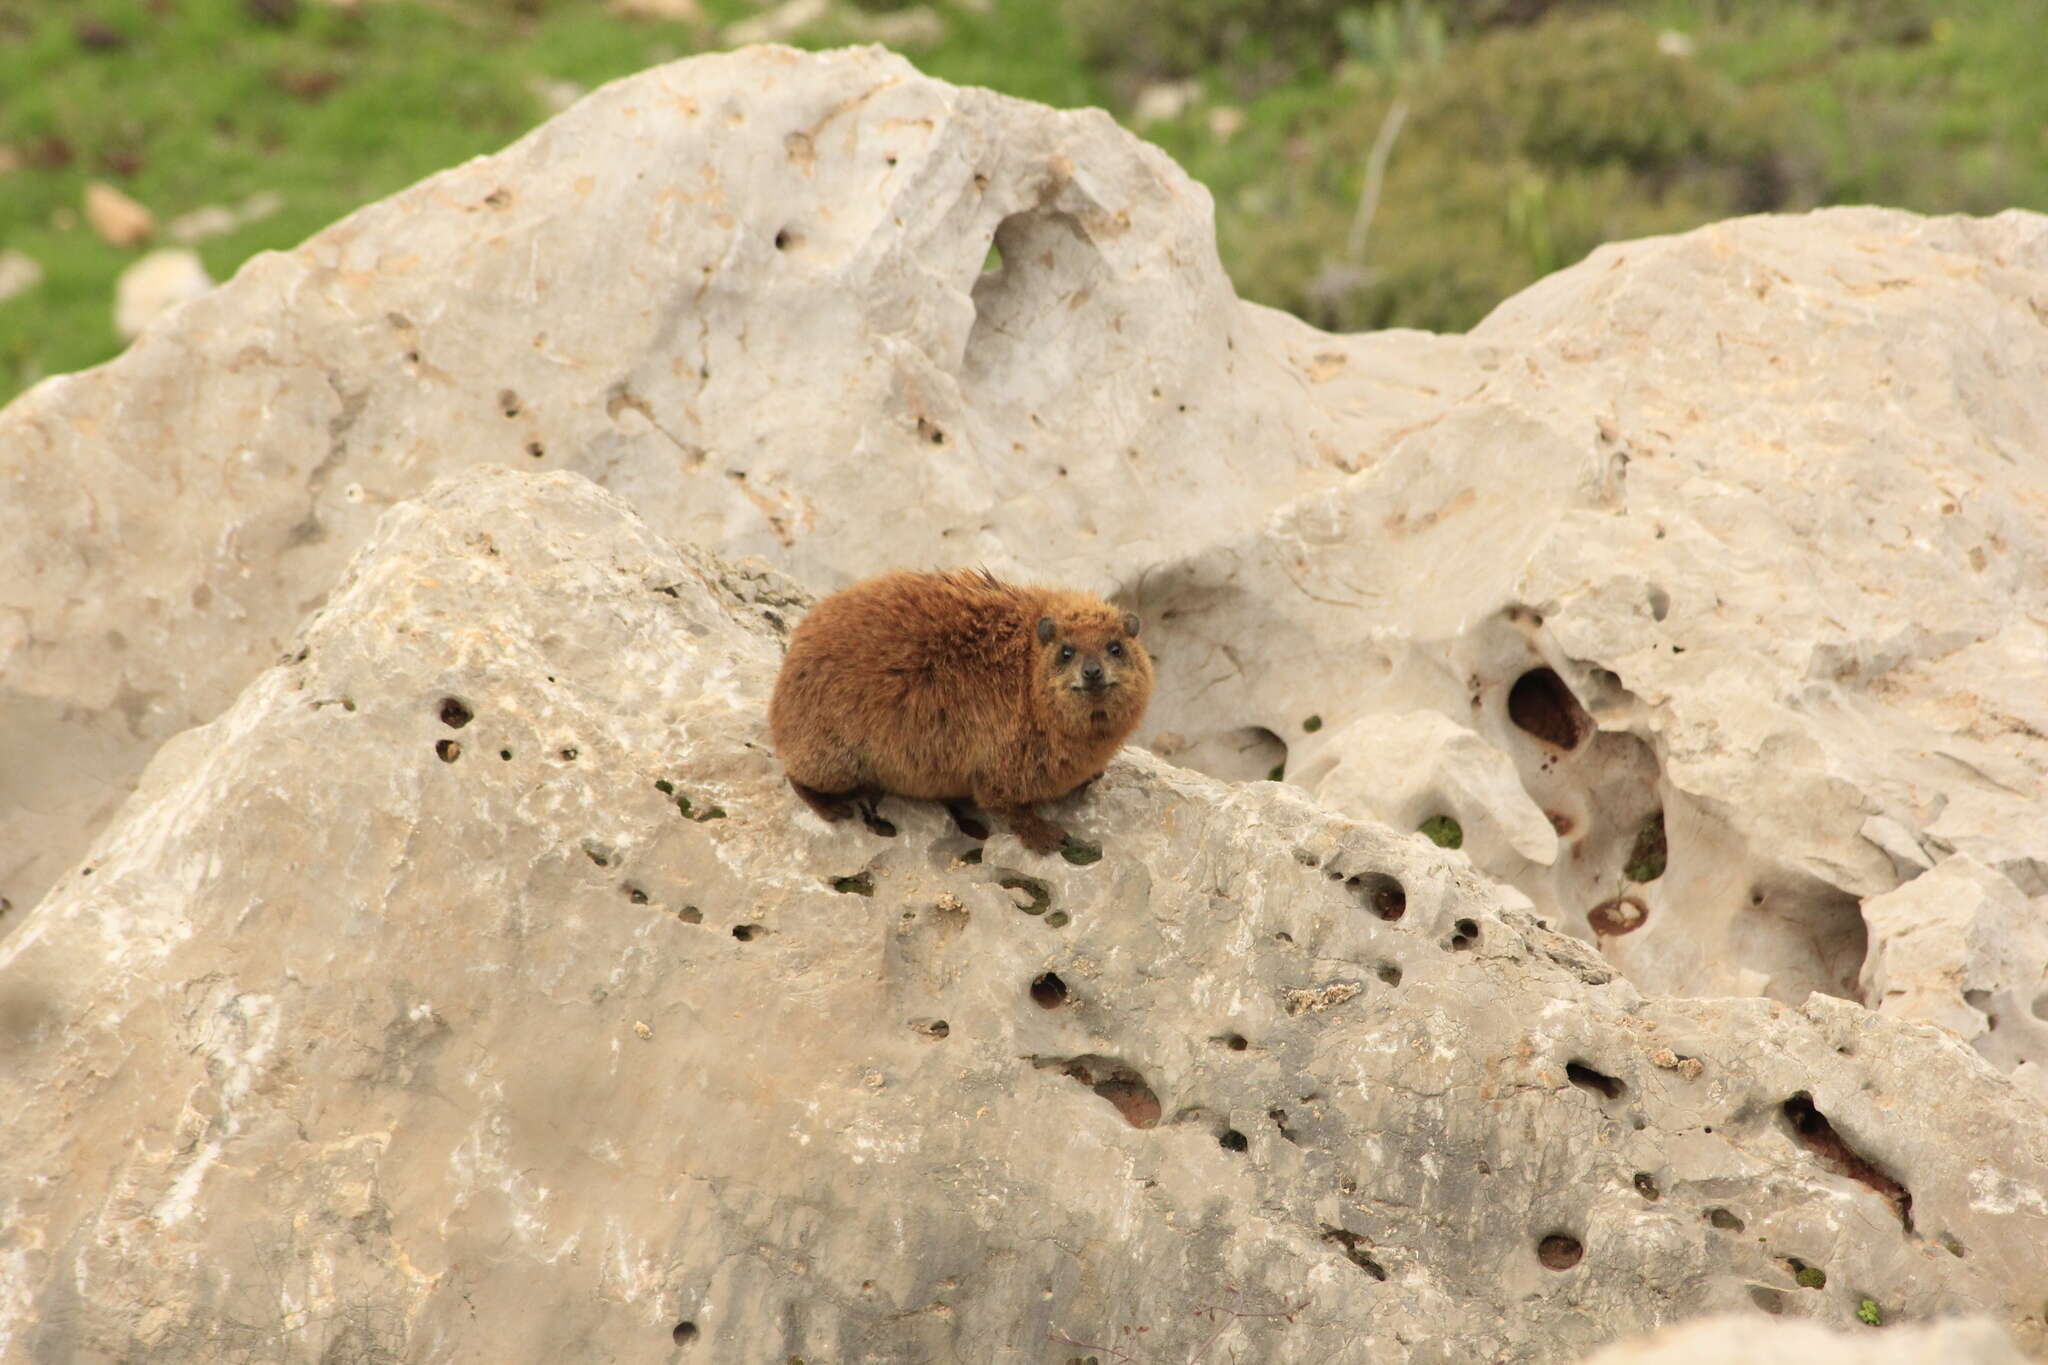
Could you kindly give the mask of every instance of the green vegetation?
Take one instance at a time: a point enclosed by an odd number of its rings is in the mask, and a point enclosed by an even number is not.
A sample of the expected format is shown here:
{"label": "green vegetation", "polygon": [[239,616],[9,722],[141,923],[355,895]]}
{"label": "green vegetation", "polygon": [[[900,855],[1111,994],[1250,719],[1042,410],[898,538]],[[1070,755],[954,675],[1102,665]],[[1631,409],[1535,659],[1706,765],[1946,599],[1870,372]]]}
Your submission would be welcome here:
{"label": "green vegetation", "polygon": [[[1214,192],[1222,253],[1242,293],[1333,328],[1468,328],[1504,297],[1609,239],[1678,230],[1741,212],[1875,201],[1931,212],[2048,208],[2048,82],[2039,78],[2042,0],[1651,0],[1635,5],[1564,0],[934,0],[926,33],[903,46],[931,74],[1061,106],[1101,104],[1132,125],[1143,108],[1161,115],[1141,128]],[[181,215],[273,193],[282,207],[196,244],[210,273],[224,279],[255,251],[282,247],[434,171],[504,145],[548,115],[551,100],[658,62],[724,46],[726,25],[764,13],[752,0],[704,0],[692,21],[634,18],[591,0],[371,0],[348,8],[315,0],[0,0],[0,245],[33,258],[43,278],[0,306],[0,402],[42,375],[86,366],[113,354],[112,281],[139,252],[102,244],[81,220],[84,186],[103,179],[150,207],[162,230]],[[858,39],[909,12],[898,0],[843,1],[794,41],[813,47]]]}
{"label": "green vegetation", "polygon": [[1659,811],[1645,821],[1638,831],[1623,871],[1628,880],[1639,883],[1654,881],[1663,875],[1668,862],[1668,850],[1663,812]]}
{"label": "green vegetation", "polygon": [[1462,828],[1458,821],[1447,815],[1437,815],[1425,820],[1419,827],[1419,832],[1440,847],[1454,850],[1461,848],[1463,840]]}
{"label": "green vegetation", "polygon": [[1860,1303],[1857,1312],[1858,1320],[1869,1326],[1876,1327],[1882,1325],[1882,1317],[1880,1307],[1876,1301],[1865,1297]]}

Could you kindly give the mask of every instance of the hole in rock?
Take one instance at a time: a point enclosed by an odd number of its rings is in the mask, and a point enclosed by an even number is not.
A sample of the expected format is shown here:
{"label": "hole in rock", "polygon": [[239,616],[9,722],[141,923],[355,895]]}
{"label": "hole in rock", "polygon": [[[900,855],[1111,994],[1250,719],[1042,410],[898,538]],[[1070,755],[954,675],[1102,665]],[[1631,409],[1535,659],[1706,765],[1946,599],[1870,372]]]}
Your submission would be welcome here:
{"label": "hole in rock", "polygon": [[559,752],[559,756],[566,761],[575,761],[579,755],[578,749],[571,747],[564,747]]}
{"label": "hole in rock", "polygon": [[1635,896],[1613,898],[1602,902],[1588,911],[1588,922],[1596,935],[1606,937],[1625,935],[1641,927],[1647,918],[1648,908],[1644,901]]}
{"label": "hole in rock", "polygon": [[1661,1191],[1654,1178],[1649,1173],[1639,1172],[1634,1175],[1633,1184],[1638,1193],[1647,1200],[1654,1202],[1661,1198]]}
{"label": "hole in rock", "polygon": [[1759,1309],[1770,1315],[1782,1315],[1784,1308],[1783,1294],[1779,1291],[1766,1286],[1751,1286],[1749,1290],[1750,1297]]}
{"label": "hole in rock", "polygon": [[1727,1231],[1739,1232],[1745,1229],[1744,1221],[1726,1208],[1714,1207],[1705,1211],[1704,1218],[1715,1228]]}
{"label": "hole in rock", "polygon": [[917,1019],[910,1021],[910,1027],[921,1035],[934,1040],[942,1040],[950,1035],[950,1025],[944,1019]]}
{"label": "hole in rock", "polygon": [[632,904],[648,904],[649,896],[639,887],[627,885],[622,888],[628,899]]}
{"label": "hole in rock", "polygon": [[1884,1197],[1908,1234],[1913,1230],[1911,1217],[1912,1195],[1901,1183],[1852,1148],[1814,1104],[1809,1094],[1802,1091],[1785,1101],[1782,1111],[1793,1133],[1831,1172],[1862,1183]]}
{"label": "hole in rock", "polygon": [[[966,349],[963,379],[970,390],[1008,372],[1017,362],[1042,351],[1073,326],[1109,326],[1103,313],[1111,271],[1078,216],[1041,203],[1004,217],[994,228],[991,249],[999,253],[1005,268],[984,272],[976,262],[975,276],[962,284],[970,289],[976,315]],[[985,177],[977,177],[977,188],[985,188]]]}
{"label": "hole in rock", "polygon": [[1219,1146],[1227,1150],[1235,1152],[1244,1152],[1248,1150],[1249,1143],[1245,1135],[1239,1131],[1233,1128],[1224,1130],[1218,1137]]}
{"label": "hole in rock", "polygon": [[499,754],[502,761],[510,761],[513,757],[513,752],[509,749],[500,749]]}
{"label": "hole in rock", "polygon": [[443,724],[455,729],[459,729],[467,725],[473,718],[473,711],[460,700],[452,697],[442,698],[439,707],[439,718]]}
{"label": "hole in rock", "polygon": [[1348,1260],[1371,1275],[1376,1281],[1385,1281],[1388,1272],[1362,1249],[1365,1240],[1362,1235],[1330,1225],[1324,1224],[1321,1231],[1321,1240],[1339,1246]]}
{"label": "hole in rock", "polygon": [[1509,719],[1519,728],[1544,742],[1568,751],[1576,748],[1592,727],[1591,718],[1554,670],[1544,666],[1525,672],[1511,688],[1508,698]]}
{"label": "hole in rock", "polygon": [[1449,940],[1449,947],[1455,951],[1467,950],[1477,942],[1479,937],[1479,929],[1474,919],[1462,918],[1455,922],[1453,934]]}
{"label": "hole in rock", "polygon": [[1065,1060],[1035,1061],[1034,1066],[1057,1067],[1062,1074],[1086,1086],[1112,1106],[1134,1128],[1149,1129],[1158,1125],[1163,1111],[1158,1097],[1138,1071],[1115,1059],[1097,1055],[1084,1055]]}
{"label": "hole in rock", "polygon": [[1399,986],[1402,979],[1402,970],[1399,965],[1391,962],[1382,962],[1376,969],[1376,974],[1383,983],[1389,986]]}
{"label": "hole in rock", "polygon": [[1391,875],[1376,872],[1356,874],[1345,879],[1345,884],[1358,898],[1362,905],[1384,921],[1392,922],[1401,919],[1406,911],[1405,891],[1401,883]]}
{"label": "hole in rock", "polygon": [[694,1343],[698,1338],[700,1334],[698,1327],[693,1322],[685,1320],[676,1324],[672,1331],[672,1339],[676,1345],[688,1345]]}
{"label": "hole in rock", "polygon": [[856,894],[864,896],[873,896],[874,886],[872,874],[865,872],[833,878],[830,883],[834,891],[844,894]]}
{"label": "hole in rock", "polygon": [[1049,1010],[1058,1008],[1068,1000],[1068,987],[1056,972],[1047,972],[1034,979],[1029,986],[1030,999],[1041,1008]]}
{"label": "hole in rock", "polygon": [[1051,899],[1051,889],[1048,883],[1019,873],[1011,873],[998,878],[998,885],[1007,890],[1022,893],[1023,899],[1016,901],[1018,909],[1029,915],[1041,915],[1049,907]]}
{"label": "hole in rock", "polygon": [[1276,942],[1287,945],[1292,945],[1294,940],[1291,934],[1285,931],[1277,931],[1274,936]]}
{"label": "hole in rock", "polygon": [[1970,989],[1963,992],[1965,1003],[1986,1016],[1986,1032],[1995,1032],[1998,1026],[1998,1016],[1990,1011],[1991,997],[1990,992],[1982,989]]}
{"label": "hole in rock", "polygon": [[1424,820],[1418,828],[1419,832],[1439,847],[1455,850],[1462,847],[1463,839],[1462,826],[1454,817],[1439,814]]}
{"label": "hole in rock", "polygon": [[1567,1063],[1566,1072],[1569,1082],[1576,1087],[1599,1095],[1608,1100],[1620,1099],[1626,1092],[1627,1086],[1619,1079],[1600,1072],[1578,1061]]}
{"label": "hole in rock", "polygon": [[1784,1262],[1787,1269],[1793,1276],[1796,1284],[1803,1288],[1818,1290],[1825,1288],[1827,1281],[1826,1271],[1820,1267],[1809,1265],[1798,1257],[1787,1257]]}
{"label": "hole in rock", "polygon": [[520,400],[516,392],[508,388],[502,390],[498,396],[498,404],[501,411],[506,418],[515,418],[520,415],[521,407]]}
{"label": "hole in rock", "polygon": [[746,923],[733,926],[731,932],[733,937],[740,942],[750,942],[765,936],[768,931],[765,926],[758,924]]}
{"label": "hole in rock", "polygon": [[545,453],[544,448],[540,442],[532,441],[527,444],[526,451],[530,457],[537,459],[542,458]]}
{"label": "hole in rock", "polygon": [[702,924],[702,911],[694,905],[687,905],[678,910],[677,917],[682,922],[692,924]]}
{"label": "hole in rock", "polygon": [[434,745],[434,752],[440,755],[442,763],[452,763],[457,759],[462,757],[462,746],[451,739],[445,739]]}
{"label": "hole in rock", "polygon": [[2030,1012],[2038,1019],[2048,1022],[2048,990],[2044,990],[2041,994],[2037,995],[2030,1007]]}
{"label": "hole in rock", "polygon": [[1243,1035],[1234,1032],[1222,1036],[1215,1041],[1229,1050],[1239,1052],[1247,1050],[1249,1045]]}
{"label": "hole in rock", "polygon": [[1737,960],[1762,967],[1771,973],[1763,994],[1784,1003],[1798,1005],[1812,991],[1860,1002],[1858,979],[1868,948],[1868,933],[1857,896],[1815,878],[1786,879],[1759,889],[1764,899],[1751,912],[1728,921],[1727,951]]}
{"label": "hole in rock", "polygon": [[786,226],[777,231],[773,240],[775,248],[779,251],[784,251],[801,243],[801,236]]}
{"label": "hole in rock", "polygon": [[1648,590],[1647,599],[1653,619],[1660,622],[1667,618],[1670,607],[1670,599],[1668,593],[1658,585],[1651,585]]}
{"label": "hole in rock", "polygon": [[1623,870],[1623,875],[1630,881],[1640,883],[1655,881],[1664,874],[1668,860],[1668,849],[1663,811],[1658,810],[1644,821],[1637,833]]}
{"label": "hole in rock", "polygon": [[1207,735],[1172,751],[1171,758],[1179,765],[1194,768],[1225,781],[1244,782],[1262,780],[1279,781],[1284,779],[1288,760],[1288,747],[1277,734],[1262,727],[1250,726],[1218,734]]}
{"label": "hole in rock", "polygon": [[1278,1107],[1268,1110],[1268,1117],[1275,1125],[1276,1129],[1285,1140],[1298,1146],[1299,1140],[1295,1130],[1288,1125],[1286,1111]]}
{"label": "hole in rock", "polygon": [[1544,1237],[1538,1244],[1537,1255],[1539,1262],[1547,1268],[1556,1271],[1568,1270],[1580,1262],[1584,1250],[1578,1239],[1566,1233],[1553,1233]]}

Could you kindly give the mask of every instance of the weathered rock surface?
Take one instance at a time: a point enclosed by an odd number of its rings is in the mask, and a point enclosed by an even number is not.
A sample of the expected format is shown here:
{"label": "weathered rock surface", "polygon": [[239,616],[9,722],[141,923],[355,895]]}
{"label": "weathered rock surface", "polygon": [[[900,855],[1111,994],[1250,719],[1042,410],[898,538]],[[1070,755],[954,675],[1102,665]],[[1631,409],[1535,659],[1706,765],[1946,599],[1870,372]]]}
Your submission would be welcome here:
{"label": "weathered rock surface", "polygon": [[1952,1321],[1883,1331],[1833,1332],[1813,1324],[1773,1322],[1763,1318],[1733,1316],[1704,1319],[1660,1332],[1652,1338],[1613,1345],[1588,1358],[1584,1365],[1936,1365],[2019,1365],[2026,1359],[1990,1324]]}
{"label": "weathered rock surface", "polygon": [[495,1359],[703,1359],[980,1360],[1242,1358],[1284,1360],[1564,1360],[1617,1335],[1706,1310],[1763,1307],[1848,1327],[1866,1297],[1895,1321],[1988,1312],[2038,1347],[2048,1286],[2048,1114],[1949,1033],[1833,1001],[1647,999],[1575,940],[1543,930],[1455,858],[1381,826],[1344,819],[1280,783],[1232,787],[1133,751],[1061,818],[1103,850],[1089,865],[1031,856],[1006,834],[974,847],[936,807],[894,803],[894,840],[800,814],[764,745],[763,703],[798,596],[784,580],[670,547],[618,501],[574,477],[478,470],[390,513],[320,613],[221,718],[168,744],[87,860],[0,949],[9,1058],[0,1103],[18,1118],[0,1165],[0,1340],[29,1358]]}
{"label": "weathered rock surface", "polygon": [[113,315],[115,333],[125,340],[132,340],[156,317],[174,307],[205,295],[214,285],[197,253],[186,248],[164,248],[148,253],[126,268],[117,281]]}
{"label": "weathered rock surface", "polygon": [[[820,589],[888,564],[983,563],[1113,591],[1149,615],[1165,669],[1151,737],[1177,760],[1234,778],[1314,766],[1364,814],[1474,797],[1446,788],[1379,808],[1330,744],[1385,716],[1437,711],[1512,761],[1525,793],[1460,819],[1517,833],[1473,848],[1474,861],[1655,991],[1854,996],[1870,940],[1859,906],[1959,851],[2036,904],[2048,891],[2047,629],[2048,227],[2037,214],[1937,221],[1871,210],[1752,220],[1604,250],[1506,305],[1469,337],[1330,337],[1236,300],[1214,256],[1204,192],[1096,112],[1059,113],[925,79],[887,54],[759,51],[678,64],[607,88],[500,156],[469,163],[350,218],[289,255],[267,257],[109,368],[44,384],[0,416],[0,450],[13,494],[0,511],[0,720],[31,739],[0,768],[8,815],[0,894],[32,904],[166,736],[215,715],[323,593],[377,511],[441,471],[485,460],[587,473],[681,538],[767,559]],[[1629,849],[1661,811],[1669,870],[1651,885],[1628,882]],[[2039,1012],[2046,962],[2031,956],[1989,985]],[[1565,832],[1545,862],[1526,805]]]}
{"label": "weathered rock surface", "polygon": [[[1841,210],[1611,246],[1510,301],[1469,336],[1328,336],[1236,299],[1215,257],[1205,192],[1098,112],[1061,113],[926,79],[888,53],[757,51],[675,64],[605,88],[503,153],[453,169],[244,270],[98,370],[44,382],[0,417],[0,922],[0,1010],[39,1089],[16,1172],[79,1174],[18,1191],[7,1340],[171,1343],[217,1328],[264,1350],[400,1338],[430,1356],[487,1300],[516,1357],[692,1314],[707,1338],[857,1359],[1040,1350],[1054,1333],[1148,1326],[1142,1358],[1188,1358],[1196,1309],[1251,1356],[1361,1358],[1447,1341],[1444,1358],[1563,1358],[1629,1329],[1756,1304],[1845,1324],[1866,1295],[1893,1321],[1984,1311],[2040,1346],[2048,932],[2048,220]],[[950,866],[965,844],[915,814],[880,853],[856,831],[793,833],[758,726],[775,641],[730,619],[790,608],[788,588],[675,551],[588,490],[482,476],[402,510],[338,590],[380,517],[449,472],[494,465],[585,475],[669,537],[825,590],[881,566],[971,564],[1101,589],[1142,612],[1161,676],[1147,743],[1082,808],[1111,847],[1094,868],[1043,867],[992,843],[989,874]],[[576,559],[651,571],[680,595],[606,597]],[[648,792],[688,770],[724,819],[682,821]],[[1071,1005],[1013,1019],[1030,976],[1059,962]],[[543,1326],[519,1314],[567,1269],[587,1297]],[[1553,1273],[1534,1258],[1552,1230],[1581,1241],[1581,1266]],[[1467,834],[1451,855],[1403,832],[1440,813]],[[1406,886],[1407,919],[1372,919],[1376,872]],[[944,1251],[930,1275],[882,1209]],[[477,710],[461,731],[424,719],[445,696]],[[681,563],[732,587],[685,603]],[[489,533],[501,556],[433,540]],[[818,887],[867,877],[873,900]]]}

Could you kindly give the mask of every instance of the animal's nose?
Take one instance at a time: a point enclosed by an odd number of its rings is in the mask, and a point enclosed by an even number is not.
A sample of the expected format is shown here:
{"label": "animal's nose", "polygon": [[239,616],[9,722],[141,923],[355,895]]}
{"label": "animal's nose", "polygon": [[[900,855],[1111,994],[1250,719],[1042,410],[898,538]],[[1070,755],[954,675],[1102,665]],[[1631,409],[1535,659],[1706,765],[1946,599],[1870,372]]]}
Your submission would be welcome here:
{"label": "animal's nose", "polygon": [[1104,674],[1103,666],[1099,661],[1090,659],[1084,663],[1081,671],[1084,682],[1094,684],[1102,681]]}

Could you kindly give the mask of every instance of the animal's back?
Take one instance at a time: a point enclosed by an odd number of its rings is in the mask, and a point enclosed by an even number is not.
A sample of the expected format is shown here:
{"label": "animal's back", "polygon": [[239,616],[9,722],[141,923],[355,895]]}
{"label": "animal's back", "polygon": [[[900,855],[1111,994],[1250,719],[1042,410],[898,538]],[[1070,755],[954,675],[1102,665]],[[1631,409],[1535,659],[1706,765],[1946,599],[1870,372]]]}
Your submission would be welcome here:
{"label": "animal's back", "polygon": [[871,787],[919,798],[965,798],[992,745],[1004,743],[1015,729],[1031,659],[1029,637],[1034,603],[1029,593],[977,572],[888,574],[821,600],[795,631],[771,702],[770,721],[778,753],[797,781],[828,793]]}

